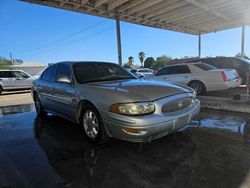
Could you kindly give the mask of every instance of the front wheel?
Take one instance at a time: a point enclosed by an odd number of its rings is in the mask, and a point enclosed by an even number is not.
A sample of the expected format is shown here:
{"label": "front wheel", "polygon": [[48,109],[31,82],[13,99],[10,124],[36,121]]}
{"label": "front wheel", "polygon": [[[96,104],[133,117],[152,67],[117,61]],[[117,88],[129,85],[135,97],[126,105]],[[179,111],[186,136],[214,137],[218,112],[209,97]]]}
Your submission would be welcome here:
{"label": "front wheel", "polygon": [[199,81],[193,81],[189,83],[188,86],[195,90],[195,91],[197,94],[197,95],[205,93],[206,91],[205,85],[201,82]]}
{"label": "front wheel", "polygon": [[102,119],[98,111],[92,105],[88,105],[85,109],[82,114],[81,121],[81,125],[87,138],[90,143],[94,144],[98,144],[103,143],[108,141],[108,137],[105,130]]}

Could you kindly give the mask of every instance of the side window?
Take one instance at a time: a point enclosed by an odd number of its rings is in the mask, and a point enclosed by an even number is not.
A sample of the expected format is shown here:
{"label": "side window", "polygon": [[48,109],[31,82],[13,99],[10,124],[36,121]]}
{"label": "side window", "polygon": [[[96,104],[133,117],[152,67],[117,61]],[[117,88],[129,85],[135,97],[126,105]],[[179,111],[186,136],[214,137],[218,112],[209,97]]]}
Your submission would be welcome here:
{"label": "side window", "polygon": [[3,78],[3,71],[0,71],[0,78]]}
{"label": "side window", "polygon": [[71,75],[70,70],[68,66],[69,65],[64,64],[60,64],[56,75],[56,79],[60,77],[63,77],[71,79]]}
{"label": "side window", "polygon": [[23,78],[21,72],[19,71],[14,71],[13,73],[15,78]]}
{"label": "side window", "polygon": [[53,82],[55,80],[55,76],[57,69],[57,65],[51,65],[51,66],[47,68],[43,75],[43,79],[47,81]]}
{"label": "side window", "polygon": [[178,66],[174,66],[168,67],[168,74],[186,74],[190,73],[190,68],[189,70],[188,66],[184,65],[180,65]]}
{"label": "side window", "polygon": [[158,71],[158,75],[164,75],[168,74],[168,68],[163,68]]}
{"label": "side window", "polygon": [[13,78],[13,76],[12,71],[3,71],[3,78]]}
{"label": "side window", "polygon": [[23,78],[28,78],[31,77],[27,74],[23,72],[21,72]]}

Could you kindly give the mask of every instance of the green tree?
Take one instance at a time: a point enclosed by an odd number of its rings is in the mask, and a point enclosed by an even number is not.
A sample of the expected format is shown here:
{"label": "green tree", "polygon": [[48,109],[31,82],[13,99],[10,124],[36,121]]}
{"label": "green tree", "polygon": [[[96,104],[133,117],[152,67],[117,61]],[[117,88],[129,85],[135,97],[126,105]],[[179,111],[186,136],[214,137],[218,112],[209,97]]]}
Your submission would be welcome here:
{"label": "green tree", "polygon": [[145,54],[142,50],[141,52],[139,52],[138,56],[141,63],[141,67],[143,67],[143,63],[145,58]]}
{"label": "green tree", "polygon": [[156,62],[154,58],[153,57],[149,57],[147,58],[146,58],[144,63],[144,67],[149,68],[153,68],[153,66],[154,66]]}
{"label": "green tree", "polygon": [[169,64],[169,62],[173,59],[170,57],[165,55],[161,55],[163,56],[157,57],[155,65],[152,67],[155,69],[157,69],[165,66]]}
{"label": "green tree", "polygon": [[0,68],[7,68],[11,66],[12,65],[11,61],[5,58],[0,56]]}

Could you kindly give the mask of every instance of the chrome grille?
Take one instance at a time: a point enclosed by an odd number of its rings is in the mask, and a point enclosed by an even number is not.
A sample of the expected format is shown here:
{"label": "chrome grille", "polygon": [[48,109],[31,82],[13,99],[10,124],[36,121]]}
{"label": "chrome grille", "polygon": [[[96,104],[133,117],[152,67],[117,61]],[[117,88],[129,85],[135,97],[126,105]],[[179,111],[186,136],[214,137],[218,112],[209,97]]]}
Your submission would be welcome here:
{"label": "chrome grille", "polygon": [[163,113],[175,112],[176,111],[181,110],[191,105],[193,101],[193,97],[184,97],[186,98],[182,98],[177,100],[171,101],[163,105],[162,110]]}

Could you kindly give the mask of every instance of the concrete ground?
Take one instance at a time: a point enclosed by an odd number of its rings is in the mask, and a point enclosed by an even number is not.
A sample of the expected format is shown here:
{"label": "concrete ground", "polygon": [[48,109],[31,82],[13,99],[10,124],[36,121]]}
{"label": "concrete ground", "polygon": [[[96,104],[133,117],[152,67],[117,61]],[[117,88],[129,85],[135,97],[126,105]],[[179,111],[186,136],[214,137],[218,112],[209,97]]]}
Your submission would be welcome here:
{"label": "concrete ground", "polygon": [[[197,120],[175,133],[150,143],[138,144],[111,139],[109,143],[98,146],[93,146],[87,143],[80,127],[56,116],[38,117],[32,108],[20,106],[22,113],[13,114],[10,106],[8,114],[0,117],[0,187],[53,187],[120,187],[233,187],[250,187],[250,129],[249,125],[250,117],[245,114],[206,110],[201,112]],[[13,109],[14,113],[18,112],[17,108]]]}
{"label": "concrete ground", "polygon": [[33,102],[30,91],[28,90],[26,91],[21,91],[9,92],[5,92],[0,95],[0,108],[2,107],[11,106],[20,105],[29,104],[33,104]]}

